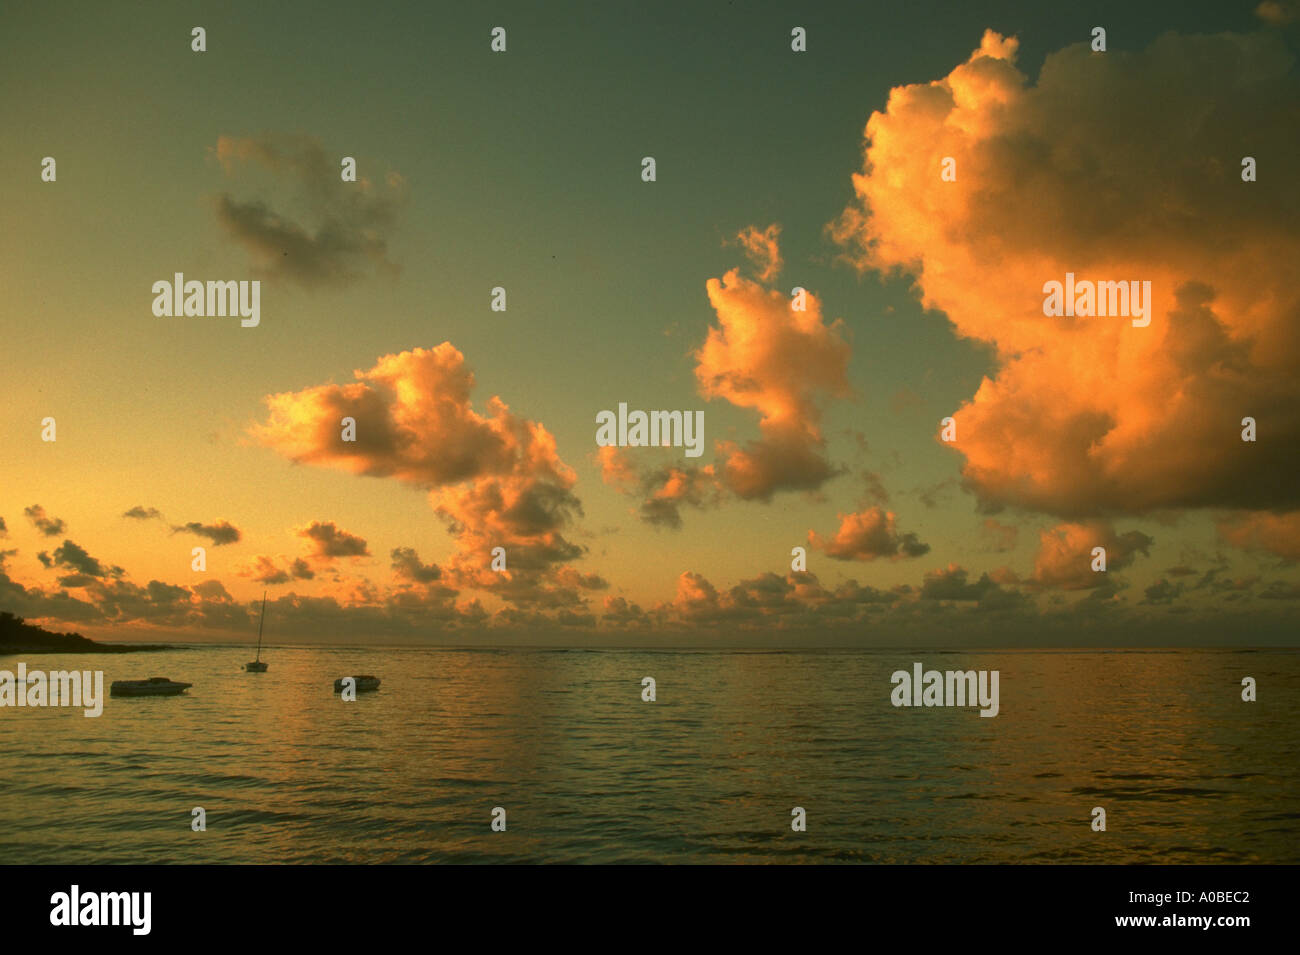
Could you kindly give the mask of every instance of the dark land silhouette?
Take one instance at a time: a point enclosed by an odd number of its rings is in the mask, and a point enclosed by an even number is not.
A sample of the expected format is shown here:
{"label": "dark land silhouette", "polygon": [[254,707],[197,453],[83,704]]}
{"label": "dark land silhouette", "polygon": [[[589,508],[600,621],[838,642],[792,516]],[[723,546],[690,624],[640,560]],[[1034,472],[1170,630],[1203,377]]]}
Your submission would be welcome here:
{"label": "dark land silhouette", "polygon": [[138,644],[127,645],[99,643],[77,633],[56,633],[28,623],[24,619],[6,611],[0,611],[0,655],[23,653],[107,653],[111,654],[176,649],[166,645],[154,645]]}

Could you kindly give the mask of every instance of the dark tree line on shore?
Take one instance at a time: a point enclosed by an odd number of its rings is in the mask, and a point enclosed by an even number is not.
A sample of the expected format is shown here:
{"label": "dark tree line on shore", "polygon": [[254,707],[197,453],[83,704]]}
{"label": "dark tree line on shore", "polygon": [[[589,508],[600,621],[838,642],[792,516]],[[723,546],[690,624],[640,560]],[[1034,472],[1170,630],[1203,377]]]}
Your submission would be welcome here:
{"label": "dark tree line on shore", "polygon": [[46,630],[36,625],[28,623],[21,617],[7,611],[0,611],[0,652],[10,653],[19,652],[83,652],[120,653],[144,650],[171,649],[160,645],[138,645],[130,646],[102,644],[76,633],[59,633]]}

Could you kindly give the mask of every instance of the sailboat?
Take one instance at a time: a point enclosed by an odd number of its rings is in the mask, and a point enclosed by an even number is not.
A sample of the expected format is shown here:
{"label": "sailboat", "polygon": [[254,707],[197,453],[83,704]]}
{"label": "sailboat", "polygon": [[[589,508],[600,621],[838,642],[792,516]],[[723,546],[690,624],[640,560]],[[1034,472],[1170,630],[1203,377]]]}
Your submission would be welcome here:
{"label": "sailboat", "polygon": [[246,664],[245,670],[249,672],[266,672],[268,667],[267,663],[260,661],[260,650],[262,639],[262,632],[265,613],[266,593],[264,590],[264,595],[261,616],[259,619],[259,627],[257,653],[256,660]]}

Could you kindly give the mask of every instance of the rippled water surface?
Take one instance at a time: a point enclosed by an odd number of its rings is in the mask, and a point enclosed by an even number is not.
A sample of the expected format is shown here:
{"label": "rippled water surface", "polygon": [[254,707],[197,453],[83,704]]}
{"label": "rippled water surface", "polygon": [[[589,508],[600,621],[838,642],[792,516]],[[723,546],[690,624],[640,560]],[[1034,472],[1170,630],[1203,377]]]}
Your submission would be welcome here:
{"label": "rippled water surface", "polygon": [[[106,681],[164,675],[195,684],[183,698],[109,699],[97,720],[72,709],[0,708],[0,859],[7,863],[466,862],[1300,862],[1300,654],[1293,651],[813,651],[809,652],[370,649],[271,648],[267,674],[243,674],[244,648],[209,647],[123,656],[0,656],[0,669],[103,669]],[[893,708],[889,675],[917,661],[931,669],[999,669],[1000,715],[982,719],[975,708]],[[345,704],[330,689],[335,677],[359,672],[382,676],[381,690]],[[1258,703],[1240,701],[1244,676],[1258,680]],[[643,676],[657,679],[658,702],[641,702]],[[790,831],[794,806],[807,810],[808,832]],[[495,806],[507,809],[507,832],[489,831]],[[1107,810],[1107,832],[1089,828],[1094,805]],[[191,809],[207,812],[207,832],[191,832]]]}

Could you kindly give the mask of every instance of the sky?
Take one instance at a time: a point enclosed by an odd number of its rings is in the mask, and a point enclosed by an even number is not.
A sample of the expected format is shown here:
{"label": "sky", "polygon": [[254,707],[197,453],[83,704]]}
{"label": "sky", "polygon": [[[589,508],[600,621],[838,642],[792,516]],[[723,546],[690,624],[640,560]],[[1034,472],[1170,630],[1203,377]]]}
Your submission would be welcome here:
{"label": "sky", "polygon": [[[415,4],[167,4],[122,11],[58,3],[0,10],[3,388],[0,440],[0,610],[105,639],[240,640],[268,592],[268,636],[291,642],[1041,646],[1294,643],[1300,560],[1300,375],[1297,11],[1293,3],[986,5],[734,4],[481,4],[456,12]],[[153,285],[181,272],[187,280],[260,282],[259,325],[226,316],[156,316]],[[627,409],[703,412],[703,449],[597,446],[597,414]],[[1044,282],[1149,280],[1151,319],[1043,315]],[[342,157],[356,159],[357,182],[342,181]]]}

